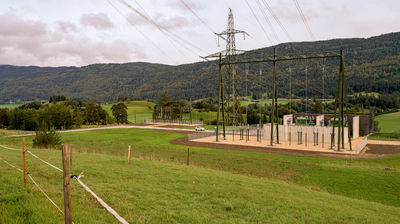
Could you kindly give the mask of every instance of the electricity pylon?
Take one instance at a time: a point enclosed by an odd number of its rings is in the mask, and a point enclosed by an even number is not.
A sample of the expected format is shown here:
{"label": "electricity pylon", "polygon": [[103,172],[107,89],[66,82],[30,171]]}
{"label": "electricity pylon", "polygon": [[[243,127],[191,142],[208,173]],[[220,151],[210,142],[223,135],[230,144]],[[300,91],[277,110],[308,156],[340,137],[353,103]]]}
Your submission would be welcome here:
{"label": "electricity pylon", "polygon": [[[222,75],[221,73],[219,79],[218,107],[219,109],[217,117],[219,125],[225,126],[225,122],[230,123],[233,125],[239,125],[242,119],[240,119],[239,114],[240,104],[238,99],[239,93],[239,85],[238,81],[244,79],[244,75],[238,74],[236,64],[227,64],[225,67],[225,71]],[[228,15],[228,22],[227,29],[220,33],[215,33],[218,37],[226,41],[226,50],[207,56],[202,58],[210,58],[223,57],[224,59],[234,63],[238,54],[244,53],[244,51],[236,49],[235,36],[237,34],[249,35],[247,32],[239,30],[234,29],[234,20],[231,8]],[[226,112],[229,116],[224,116]]]}

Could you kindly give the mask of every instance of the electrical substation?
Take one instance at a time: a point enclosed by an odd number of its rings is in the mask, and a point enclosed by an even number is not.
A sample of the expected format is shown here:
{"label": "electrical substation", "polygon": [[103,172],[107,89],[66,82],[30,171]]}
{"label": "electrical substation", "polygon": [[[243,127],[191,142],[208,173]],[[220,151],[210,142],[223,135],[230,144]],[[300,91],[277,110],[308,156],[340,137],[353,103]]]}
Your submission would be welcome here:
{"label": "electrical substation", "polygon": [[[373,114],[349,114],[345,78],[345,63],[343,50],[331,51],[308,52],[297,54],[278,54],[276,47],[271,55],[255,51],[245,51],[236,49],[235,38],[236,34],[250,35],[246,32],[234,29],[234,20],[232,10],[230,10],[228,16],[228,25],[226,30],[216,35],[226,41],[226,49],[211,55],[202,58],[207,59],[217,59],[219,68],[218,79],[218,99],[217,122],[215,133],[189,135],[189,140],[203,142],[213,142],[217,144],[250,145],[248,146],[283,148],[337,153],[358,154],[366,144],[367,136],[373,132]],[[312,96],[308,96],[307,64],[304,69],[305,79],[305,95],[303,99],[306,103],[306,112],[291,114],[290,110],[282,119],[278,117],[278,87],[277,83],[281,81],[277,74],[279,66],[286,66],[288,62],[305,61],[312,60],[338,59],[339,65],[337,72],[337,85],[334,113],[325,113],[324,109],[319,113],[310,113],[307,109],[307,104]],[[249,96],[247,91],[249,80],[258,80],[260,95],[262,88],[263,66],[271,66],[272,79],[266,81],[272,85],[269,91],[271,93],[272,108],[270,112],[270,123],[265,123],[260,120],[259,124],[250,126],[247,121],[247,105],[246,109],[246,118],[244,118],[240,110],[240,98]],[[249,75],[249,65],[259,65],[259,75]],[[322,65],[322,92],[321,96],[324,101],[324,65]],[[279,91],[288,92],[291,98],[291,90],[284,89]],[[244,69],[239,70],[238,65],[244,65]],[[291,74],[292,70],[290,66],[286,71]],[[290,97],[289,104],[293,101]],[[290,76],[290,87],[292,81]]]}

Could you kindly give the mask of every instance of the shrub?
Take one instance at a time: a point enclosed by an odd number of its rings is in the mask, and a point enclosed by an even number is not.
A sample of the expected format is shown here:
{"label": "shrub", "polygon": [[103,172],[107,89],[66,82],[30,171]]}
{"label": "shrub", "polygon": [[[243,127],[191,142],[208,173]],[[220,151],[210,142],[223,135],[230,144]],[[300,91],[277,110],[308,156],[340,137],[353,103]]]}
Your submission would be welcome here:
{"label": "shrub", "polygon": [[33,140],[33,148],[48,148],[61,149],[62,145],[61,142],[62,142],[60,134],[56,132],[54,128],[50,128],[49,132],[46,125],[42,125],[36,133],[36,135],[34,139]]}

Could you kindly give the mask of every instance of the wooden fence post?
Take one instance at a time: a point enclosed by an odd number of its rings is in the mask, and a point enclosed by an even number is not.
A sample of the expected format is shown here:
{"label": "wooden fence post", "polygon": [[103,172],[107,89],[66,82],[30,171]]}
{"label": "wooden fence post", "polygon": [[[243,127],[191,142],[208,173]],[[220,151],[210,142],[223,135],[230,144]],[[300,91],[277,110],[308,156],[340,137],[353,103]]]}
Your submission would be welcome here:
{"label": "wooden fence post", "polygon": [[189,147],[188,147],[187,160],[187,166],[189,166]]}
{"label": "wooden fence post", "polygon": [[71,142],[70,147],[70,166],[72,166],[72,150],[73,146]]}
{"label": "wooden fence post", "polygon": [[71,207],[71,200],[69,176],[69,172],[68,155],[68,145],[63,145],[62,155],[63,171],[63,180],[64,200],[64,207],[65,223],[68,224],[72,224]]}
{"label": "wooden fence post", "polygon": [[25,147],[25,138],[22,138],[22,144],[23,148],[22,146],[23,158],[23,177],[24,187],[27,187],[26,174],[27,173],[26,170],[26,162]]}
{"label": "wooden fence post", "polygon": [[128,165],[130,165],[131,153],[131,147],[129,144],[128,157]]}

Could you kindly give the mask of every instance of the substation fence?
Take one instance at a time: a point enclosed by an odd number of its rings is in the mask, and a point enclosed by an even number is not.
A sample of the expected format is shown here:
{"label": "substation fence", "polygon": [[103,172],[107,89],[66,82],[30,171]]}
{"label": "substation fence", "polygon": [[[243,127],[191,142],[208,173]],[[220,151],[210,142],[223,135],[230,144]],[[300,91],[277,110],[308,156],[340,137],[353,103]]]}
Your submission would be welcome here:
{"label": "substation fence", "polygon": [[[8,149],[10,150],[23,152],[23,164],[25,172],[1,158],[0,159],[12,167],[16,169],[24,174],[24,185],[26,188],[26,176],[28,176],[37,187],[46,197],[65,217],[65,223],[73,223],[72,220],[71,213],[70,215],[71,207],[70,209],[71,204],[70,200],[67,202],[66,201],[68,198],[65,194],[65,188],[67,184],[69,189],[69,178],[76,179],[81,186],[93,196],[97,199],[99,203],[118,219],[122,224],[128,224],[128,222],[124,220],[121,216],[110,207],[79,179],[83,176],[83,171],[79,176],[75,175],[71,175],[63,171],[69,171],[69,162],[72,164],[72,143],[71,146],[70,162],[68,160],[68,156],[64,157],[68,154],[68,146],[63,145],[63,162],[64,170],[61,169],[51,164],[40,158],[25,148],[25,142],[23,138],[23,149],[17,149],[1,145],[0,146],[2,148]],[[27,152],[42,162],[59,171],[64,173],[64,207],[65,214],[57,205],[42,189],[31,176],[26,170],[25,164],[25,152]],[[69,203],[68,210],[65,208],[68,205],[65,203]],[[69,199],[70,199],[70,194],[68,188]],[[67,180],[68,184],[65,183],[65,180]]]}
{"label": "substation fence", "polygon": [[155,123],[172,124],[195,124],[202,125],[205,123],[202,121],[197,121],[191,120],[193,121],[187,120],[183,120],[177,119],[173,120],[167,119],[152,119],[150,120],[143,120],[144,123]]}
{"label": "substation fence", "polygon": [[217,135],[213,132],[196,132],[198,133],[188,134],[188,140],[190,141],[199,139],[204,138],[211,137]]}
{"label": "substation fence", "polygon": [[[250,137],[257,137],[257,141],[258,141],[262,138],[263,134],[263,130],[259,128],[255,127],[243,128],[238,126],[236,127],[228,127],[225,133],[227,137],[228,136],[236,136],[232,138],[235,138],[241,140],[245,140],[245,139],[249,140]],[[213,137],[217,136],[215,132],[195,132],[197,133],[188,134],[188,140],[191,141],[206,138]],[[223,136],[223,132],[220,130],[218,135],[222,140]]]}
{"label": "substation fence", "polygon": [[368,136],[364,138],[360,143],[356,145],[356,154],[359,154],[364,148],[367,144],[367,140]]}

